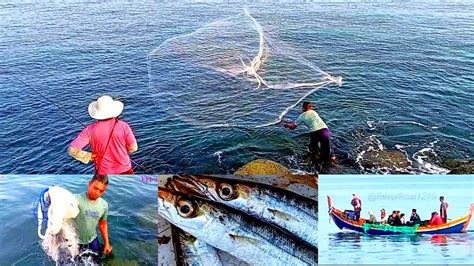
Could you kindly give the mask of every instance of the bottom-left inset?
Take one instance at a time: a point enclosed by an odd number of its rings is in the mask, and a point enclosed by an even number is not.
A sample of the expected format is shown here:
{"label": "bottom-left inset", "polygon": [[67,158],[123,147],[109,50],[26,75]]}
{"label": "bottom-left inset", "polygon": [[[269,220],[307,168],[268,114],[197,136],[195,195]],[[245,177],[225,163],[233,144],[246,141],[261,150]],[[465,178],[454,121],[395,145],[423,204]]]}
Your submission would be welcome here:
{"label": "bottom-left inset", "polygon": [[157,219],[156,182],[144,182],[142,176],[132,175],[2,175],[0,179],[0,216],[2,223],[0,234],[2,246],[0,250],[0,265],[57,265],[72,264],[101,265],[157,265]]}

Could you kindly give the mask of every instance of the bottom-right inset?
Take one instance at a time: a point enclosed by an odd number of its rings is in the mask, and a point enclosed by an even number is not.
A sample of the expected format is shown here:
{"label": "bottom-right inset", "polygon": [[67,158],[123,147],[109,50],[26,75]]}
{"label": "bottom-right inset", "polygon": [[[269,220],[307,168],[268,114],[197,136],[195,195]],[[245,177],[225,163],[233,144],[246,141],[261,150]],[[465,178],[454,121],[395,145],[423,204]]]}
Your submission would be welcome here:
{"label": "bottom-right inset", "polygon": [[358,175],[319,175],[319,264],[474,264],[474,225],[470,223],[474,210],[474,175],[429,175],[424,176],[406,175],[386,175],[382,176]]}

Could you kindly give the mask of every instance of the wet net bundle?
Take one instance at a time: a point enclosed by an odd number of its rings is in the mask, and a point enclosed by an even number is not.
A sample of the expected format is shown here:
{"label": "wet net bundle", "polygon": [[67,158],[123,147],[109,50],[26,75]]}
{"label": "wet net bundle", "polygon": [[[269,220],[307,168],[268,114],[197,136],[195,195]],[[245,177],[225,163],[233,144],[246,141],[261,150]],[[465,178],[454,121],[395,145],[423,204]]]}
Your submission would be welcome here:
{"label": "wet net bundle", "polygon": [[238,15],[211,23],[189,34],[170,38],[148,54],[149,79],[151,91],[160,109],[164,110],[170,117],[200,127],[240,126],[247,127],[258,127],[272,125],[281,121],[284,115],[317,89],[330,84],[341,84],[341,78],[331,76],[306,59],[296,50],[265,30],[248,11],[244,10]]}

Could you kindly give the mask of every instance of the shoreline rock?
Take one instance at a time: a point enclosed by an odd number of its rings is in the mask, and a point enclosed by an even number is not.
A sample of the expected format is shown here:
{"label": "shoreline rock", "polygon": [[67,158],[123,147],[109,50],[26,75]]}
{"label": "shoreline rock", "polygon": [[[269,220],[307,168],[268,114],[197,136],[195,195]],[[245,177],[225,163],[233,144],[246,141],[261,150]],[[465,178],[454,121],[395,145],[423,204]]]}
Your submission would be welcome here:
{"label": "shoreline rock", "polygon": [[474,174],[474,160],[472,159],[468,160],[450,159],[446,159],[440,162],[441,166],[450,170],[451,171],[447,174]]}

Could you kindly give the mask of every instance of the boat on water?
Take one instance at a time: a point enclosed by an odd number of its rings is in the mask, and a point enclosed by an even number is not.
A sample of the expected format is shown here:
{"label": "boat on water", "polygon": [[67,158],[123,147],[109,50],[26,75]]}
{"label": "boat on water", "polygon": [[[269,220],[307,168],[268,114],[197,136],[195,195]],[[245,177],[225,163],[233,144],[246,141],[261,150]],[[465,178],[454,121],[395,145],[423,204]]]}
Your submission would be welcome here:
{"label": "boat on water", "polygon": [[471,204],[468,214],[444,224],[433,226],[426,225],[404,226],[396,226],[373,224],[367,223],[368,219],[360,218],[359,221],[354,220],[348,217],[345,212],[334,207],[332,203],[332,198],[328,195],[328,200],[329,214],[335,223],[341,230],[345,228],[346,229],[363,233],[378,235],[412,234],[449,234],[465,232],[469,224],[474,211],[474,204]]}

